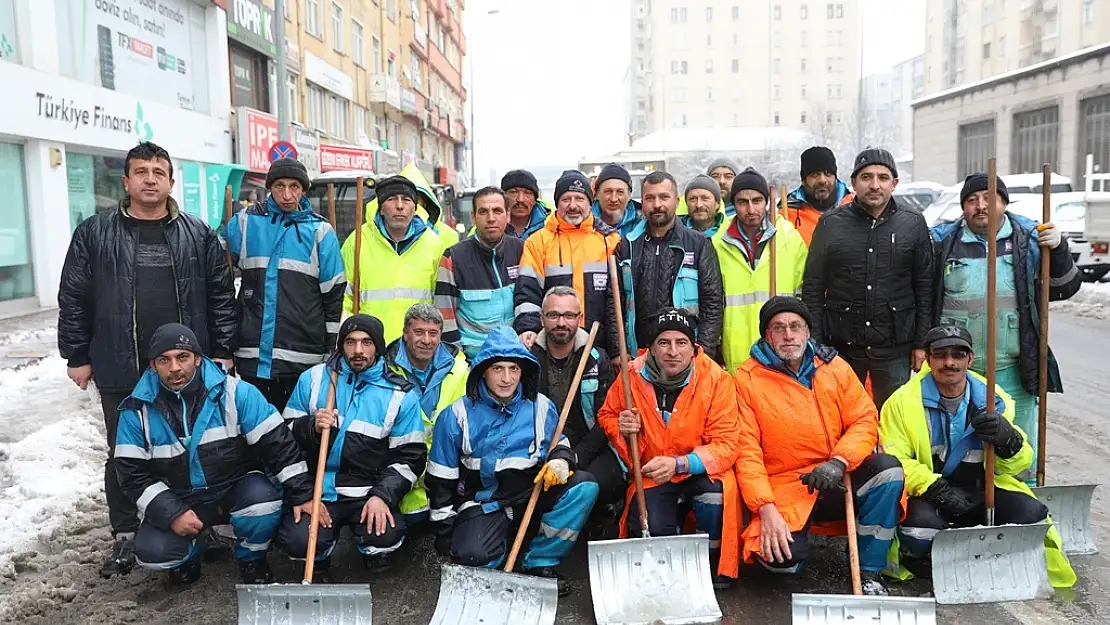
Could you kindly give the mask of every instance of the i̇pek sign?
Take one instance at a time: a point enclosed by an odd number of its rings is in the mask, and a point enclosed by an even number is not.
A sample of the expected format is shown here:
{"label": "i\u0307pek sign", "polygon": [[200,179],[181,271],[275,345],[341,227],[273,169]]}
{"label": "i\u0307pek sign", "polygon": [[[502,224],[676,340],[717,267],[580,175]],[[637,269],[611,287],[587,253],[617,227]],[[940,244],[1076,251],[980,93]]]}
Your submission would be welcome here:
{"label": "i\u0307pek sign", "polygon": [[241,164],[246,165],[251,172],[266,172],[270,168],[269,151],[271,147],[278,139],[278,124],[275,116],[247,107],[241,106],[236,108],[237,128],[237,161]]}

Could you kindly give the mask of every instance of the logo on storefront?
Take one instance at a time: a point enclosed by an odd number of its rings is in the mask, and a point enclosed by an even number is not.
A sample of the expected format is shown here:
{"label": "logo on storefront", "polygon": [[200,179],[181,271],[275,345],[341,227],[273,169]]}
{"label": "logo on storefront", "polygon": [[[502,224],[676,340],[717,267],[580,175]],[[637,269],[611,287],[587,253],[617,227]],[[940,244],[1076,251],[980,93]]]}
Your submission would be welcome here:
{"label": "logo on storefront", "polygon": [[152,59],[154,55],[154,48],[152,44],[146,42],[123,33],[117,33],[119,46],[137,55]]}
{"label": "logo on storefront", "polygon": [[141,102],[136,102],[136,119],[134,125],[135,131],[140,141],[149,141],[153,138],[154,134],[153,128],[145,121]]}
{"label": "logo on storefront", "polygon": [[157,49],[157,61],[159,69],[171,72],[176,72],[182,74],[186,73],[185,63],[183,59],[168,53],[164,47],[160,46]]}

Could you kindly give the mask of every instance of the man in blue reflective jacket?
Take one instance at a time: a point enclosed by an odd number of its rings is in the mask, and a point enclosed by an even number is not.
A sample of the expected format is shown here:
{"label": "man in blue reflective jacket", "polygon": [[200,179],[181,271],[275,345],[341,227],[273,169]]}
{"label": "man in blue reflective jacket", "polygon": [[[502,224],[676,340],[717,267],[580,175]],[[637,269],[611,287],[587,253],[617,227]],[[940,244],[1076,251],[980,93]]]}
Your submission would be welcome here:
{"label": "man in blue reflective jacket", "polygon": [[425,481],[429,492],[432,522],[435,526],[437,551],[462,565],[495,568],[503,563],[534,483],[542,483],[544,489],[531,522],[538,526],[535,537],[528,543],[521,562],[524,573],[558,580],[559,596],[565,596],[571,588],[554,570],[574,545],[599,493],[594,477],[584,471],[575,472],[576,459],[566,436],[561,436],[553,452],[546,454],[559,418],[554,403],[538,392],[539,365],[510,327],[494,327],[478,355],[468,379],[467,395],[442,412],[436,422]]}
{"label": "man in blue reflective jacket", "polygon": [[264,462],[281,483],[286,503],[306,515],[310,513],[312,488],[306,463],[281,416],[252,385],[226,375],[221,367],[202,355],[196,336],[184,325],[173,323],[162,325],[152,336],[149,351],[150,366],[122,404],[113,459],[123,492],[135,501],[142,521],[134,539],[135,558],[143,568],[168,571],[173,584],[194,583],[200,576],[200,554],[204,547],[198,536],[205,528],[230,522],[236,537],[235,554],[244,584],[272,583],[273,577],[264,558],[281,518],[282,496],[262,471]]}
{"label": "man in blue reflective jacket", "polygon": [[540,201],[540,192],[537,179],[530,171],[519,169],[507,172],[502,178],[500,187],[505,193],[508,200],[509,222],[505,229],[505,234],[523,241],[533,233],[543,228],[546,220],[551,210]]}
{"label": "man in blue reflective jacket", "polygon": [[[330,568],[330,557],[342,527],[350,527],[365,567],[377,575],[390,568],[386,557],[398,549],[405,539],[406,525],[399,510],[401,500],[424,470],[426,459],[425,436],[419,395],[411,384],[388,368],[385,356],[384,329],[380,320],[368,315],[356,315],[345,320],[340,330],[338,347],[328,362],[313,367],[302,374],[283,415],[300,446],[313,461],[312,474],[319,451],[322,430],[333,428],[323,482],[321,525],[318,533],[315,570],[325,579]],[[291,558],[305,559],[309,532],[308,516],[295,509],[283,519],[278,538]],[[333,370],[338,373],[334,409],[326,409]]]}
{"label": "man in blue reflective jacket", "polygon": [[228,223],[228,248],[243,277],[238,299],[242,310],[238,331],[238,346],[235,352],[236,366],[241,377],[257,388],[281,412],[301,373],[313,365],[322,363],[335,345],[335,335],[339,327],[346,279],[338,239],[327,221],[313,212],[305,194],[311,184],[305,165],[293,159],[280,159],[271,164],[265,183],[269,193],[266,200],[241,211]]}
{"label": "man in blue reflective jacket", "polygon": [[594,182],[595,199],[592,205],[595,229],[602,234],[616,232],[623,238],[642,228],[645,221],[640,202],[631,199],[632,185],[631,175],[622,165],[611,163],[602,168]]}

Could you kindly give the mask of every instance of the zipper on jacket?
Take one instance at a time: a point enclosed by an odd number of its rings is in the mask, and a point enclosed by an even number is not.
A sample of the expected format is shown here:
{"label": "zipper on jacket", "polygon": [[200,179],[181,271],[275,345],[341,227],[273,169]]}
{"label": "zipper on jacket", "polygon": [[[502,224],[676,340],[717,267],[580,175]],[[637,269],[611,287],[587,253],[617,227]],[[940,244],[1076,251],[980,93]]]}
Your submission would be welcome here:
{"label": "zipper on jacket", "polygon": [[892,232],[891,236],[890,251],[890,263],[892,271],[895,263],[896,251],[896,233]]}
{"label": "zipper on jacket", "polygon": [[136,227],[134,243],[134,250],[132,262],[132,316],[132,337],[134,350],[134,354],[137,371],[141,374],[144,368],[141,363],[137,332],[137,282],[135,274],[136,273],[139,239],[138,227]]}

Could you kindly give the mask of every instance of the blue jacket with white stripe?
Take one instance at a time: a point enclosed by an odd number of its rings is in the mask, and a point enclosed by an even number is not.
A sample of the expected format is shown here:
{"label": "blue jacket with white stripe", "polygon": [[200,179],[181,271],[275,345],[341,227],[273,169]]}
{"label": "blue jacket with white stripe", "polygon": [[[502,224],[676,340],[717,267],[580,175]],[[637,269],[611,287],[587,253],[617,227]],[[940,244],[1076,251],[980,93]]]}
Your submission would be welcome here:
{"label": "blue jacket with white stripe", "polygon": [[241,271],[239,341],[235,354],[237,367],[242,375],[266,379],[299,374],[312,365],[322,363],[334,347],[339,326],[346,280],[339,243],[329,223],[313,212],[307,198],[302,198],[300,209],[286,213],[270,198],[241,211],[228,223],[228,246],[234,261]]}
{"label": "blue jacket with white stripe", "polygon": [[264,470],[262,461],[277,475],[288,503],[298,505],[311,499],[312,485],[306,463],[291,434],[283,426],[283,419],[254,386],[228,375],[207,357],[203,359],[192,381],[179,391],[172,391],[163,385],[154,369],[147,368],[130,396],[121,403],[113,460],[120,484],[126,495],[136,501],[139,514],[156,528],[166,530],[175,518],[190,509],[181,498],[194,491],[228,485],[254,471]]}
{"label": "blue jacket with white stripe", "polygon": [[[567,437],[563,435],[549,457],[546,452],[558,422],[558,414],[554,403],[537,391],[539,380],[539,364],[510,327],[499,326],[492,329],[478,354],[468,379],[467,394],[442,411],[436,420],[425,480],[429,495],[431,519],[440,535],[449,534],[456,514],[470,507],[480,506],[485,513],[522,503],[529,495],[536,475],[546,460],[562,458],[575,468],[575,454],[571,451]],[[499,361],[512,361],[521,365],[522,375],[514,397],[505,405],[491,395],[482,378],[489,365]]]}
{"label": "blue jacket with white stripe", "polygon": [[335,403],[339,413],[339,420],[329,448],[323,484],[323,500],[380,498],[392,508],[396,508],[424,470],[426,462],[425,433],[419,395],[413,384],[386,368],[386,358],[379,356],[374,364],[360,372],[355,372],[338,351],[328,362],[312,367],[301,375],[284,411],[284,416],[298,443],[313,462],[311,472],[315,472],[315,459],[319,455],[320,436],[315,427],[315,412],[326,407],[333,370],[338,373]]}

